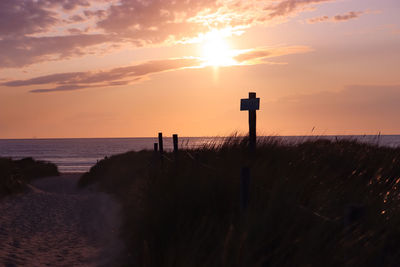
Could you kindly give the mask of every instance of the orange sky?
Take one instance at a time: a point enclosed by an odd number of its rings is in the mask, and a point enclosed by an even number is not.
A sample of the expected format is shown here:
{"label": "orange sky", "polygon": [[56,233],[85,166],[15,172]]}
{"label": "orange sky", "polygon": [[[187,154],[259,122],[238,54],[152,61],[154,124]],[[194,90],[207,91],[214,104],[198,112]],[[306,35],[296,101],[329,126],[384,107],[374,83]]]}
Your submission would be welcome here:
{"label": "orange sky", "polygon": [[329,134],[399,134],[400,93],[400,3],[396,0],[269,0],[265,1],[215,0],[196,1],[82,0],[1,0],[0,6],[0,138],[120,137],[134,137],[155,136],[161,130],[167,135],[177,133],[183,136],[215,136],[247,131],[247,113],[239,110],[240,98],[246,98],[249,91],[255,91],[261,99],[261,108],[257,115],[258,134],[288,135]]}

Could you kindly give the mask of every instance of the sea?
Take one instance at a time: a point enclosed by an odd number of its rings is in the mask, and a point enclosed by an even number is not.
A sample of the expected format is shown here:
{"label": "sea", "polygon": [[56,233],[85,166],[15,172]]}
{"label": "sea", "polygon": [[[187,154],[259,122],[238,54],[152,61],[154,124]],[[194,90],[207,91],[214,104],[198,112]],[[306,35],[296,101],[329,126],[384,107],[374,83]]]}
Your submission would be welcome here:
{"label": "sea", "polygon": [[[75,138],[71,139],[0,139],[0,157],[6,157],[14,159],[19,159],[31,157],[37,160],[41,160],[55,163],[61,173],[83,173],[88,171],[98,161],[109,156],[130,151],[152,150],[158,138]],[[347,139],[360,141],[381,146],[396,147],[400,147],[400,135],[348,135],[346,136],[283,136],[261,137],[264,138],[275,138],[281,141],[293,144],[311,140],[322,139],[334,140],[339,139]],[[226,139],[223,137],[184,137],[179,139],[179,146],[185,148],[197,148],[209,143],[219,144]],[[164,138],[164,149],[168,151],[173,149],[172,138]]]}

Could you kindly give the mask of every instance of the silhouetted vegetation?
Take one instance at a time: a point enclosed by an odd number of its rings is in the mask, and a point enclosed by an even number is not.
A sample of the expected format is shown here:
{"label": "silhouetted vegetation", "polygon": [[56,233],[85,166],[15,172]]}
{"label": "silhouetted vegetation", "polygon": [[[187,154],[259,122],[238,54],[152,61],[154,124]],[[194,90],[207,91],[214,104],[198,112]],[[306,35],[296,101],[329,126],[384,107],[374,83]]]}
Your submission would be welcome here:
{"label": "silhouetted vegetation", "polygon": [[13,193],[20,192],[24,190],[26,183],[30,182],[33,179],[42,177],[59,175],[59,173],[56,165],[51,163],[41,161],[37,161],[31,158],[26,158],[19,160],[13,160],[9,158],[0,158],[0,197]]}
{"label": "silhouetted vegetation", "polygon": [[[198,149],[180,151],[178,160],[173,160],[173,154],[167,154],[163,161],[151,151],[131,152],[110,157],[99,162],[81,178],[81,186],[97,182],[102,190],[115,194],[123,202],[124,222],[122,234],[129,250],[125,259],[127,264],[137,266],[348,266],[397,266],[400,261],[400,210],[399,206],[400,158],[400,149],[383,147],[342,140],[335,141],[319,140],[290,145],[269,139],[260,140],[255,157],[248,156],[247,139],[230,138],[222,145],[208,145]],[[246,212],[241,212],[239,203],[240,175],[242,165],[251,168],[250,201]]]}

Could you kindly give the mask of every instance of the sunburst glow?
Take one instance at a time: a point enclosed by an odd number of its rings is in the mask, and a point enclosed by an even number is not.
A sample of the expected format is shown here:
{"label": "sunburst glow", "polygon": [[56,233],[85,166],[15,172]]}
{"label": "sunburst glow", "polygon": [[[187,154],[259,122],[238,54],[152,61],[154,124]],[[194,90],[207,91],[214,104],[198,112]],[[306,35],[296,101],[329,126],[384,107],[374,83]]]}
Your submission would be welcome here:
{"label": "sunburst glow", "polygon": [[202,48],[202,55],[204,62],[205,66],[226,66],[235,65],[236,61],[233,59],[234,55],[234,50],[231,49],[223,34],[219,31],[212,31],[205,35]]}

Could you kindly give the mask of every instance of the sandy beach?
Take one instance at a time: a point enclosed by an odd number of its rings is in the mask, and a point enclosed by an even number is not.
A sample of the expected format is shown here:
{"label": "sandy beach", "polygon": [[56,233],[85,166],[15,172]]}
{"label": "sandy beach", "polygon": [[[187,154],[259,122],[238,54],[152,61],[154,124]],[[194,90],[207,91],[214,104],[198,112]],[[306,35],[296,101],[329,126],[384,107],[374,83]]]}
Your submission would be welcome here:
{"label": "sandy beach", "polygon": [[120,223],[120,208],[116,201],[106,194],[92,189],[78,189],[76,185],[79,178],[78,174],[65,174],[58,177],[52,177],[36,180],[30,185],[27,192],[0,200],[0,265],[7,266],[108,266],[112,264],[122,250],[123,246],[117,235]]}

